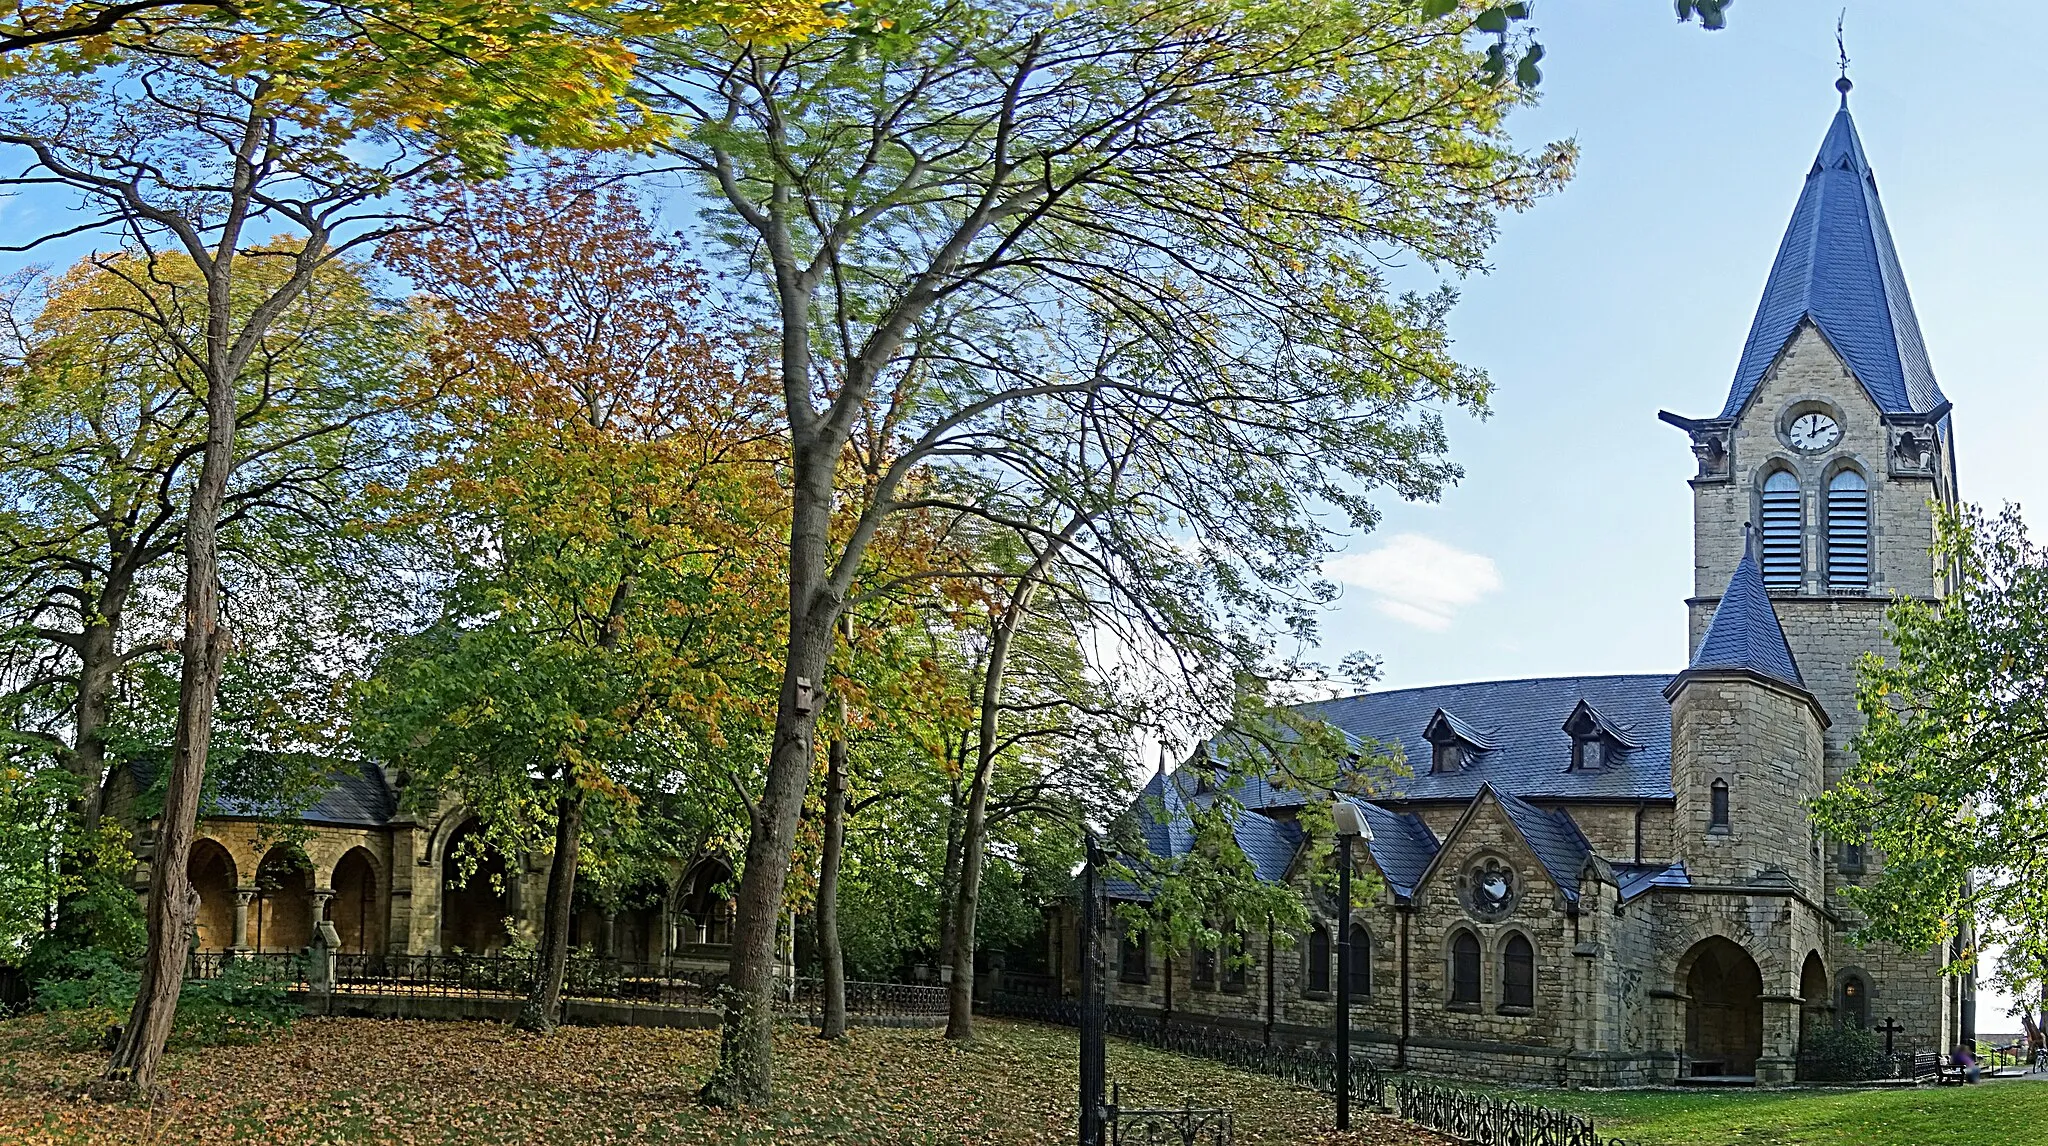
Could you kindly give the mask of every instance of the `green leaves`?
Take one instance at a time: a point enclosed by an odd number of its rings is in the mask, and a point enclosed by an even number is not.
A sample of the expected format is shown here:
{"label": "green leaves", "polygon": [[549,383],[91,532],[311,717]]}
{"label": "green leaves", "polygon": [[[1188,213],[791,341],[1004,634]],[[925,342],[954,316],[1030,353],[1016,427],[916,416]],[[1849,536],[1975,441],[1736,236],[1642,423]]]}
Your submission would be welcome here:
{"label": "green leaves", "polygon": [[1998,974],[2024,999],[2048,967],[2048,874],[2037,861],[2048,834],[2048,556],[2030,540],[2016,508],[2009,506],[1994,519],[1971,507],[1943,514],[1936,558],[1956,574],[1950,590],[1938,604],[1900,598],[1887,612],[1897,656],[1867,656],[1859,667],[1856,702],[1867,723],[1854,740],[1858,763],[1815,804],[1815,820],[1834,841],[1867,842],[1883,862],[1875,877],[1843,893],[1862,916],[1858,935],[1921,948],[1958,940],[1967,961],[1984,945],[2008,946]]}
{"label": "green leaves", "polygon": [[1674,0],[1675,13],[1681,22],[1689,22],[1696,14],[1705,30],[1722,30],[1726,25],[1726,10],[1734,0]]}

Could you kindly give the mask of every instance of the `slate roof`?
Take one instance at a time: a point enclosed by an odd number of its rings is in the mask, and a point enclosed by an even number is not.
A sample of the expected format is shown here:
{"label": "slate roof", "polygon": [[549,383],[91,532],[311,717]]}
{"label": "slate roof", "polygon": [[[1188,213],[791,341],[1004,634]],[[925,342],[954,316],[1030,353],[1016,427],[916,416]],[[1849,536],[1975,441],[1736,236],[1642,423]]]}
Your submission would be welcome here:
{"label": "slate roof", "polygon": [[1439,841],[1422,820],[1411,813],[1397,813],[1367,801],[1353,801],[1361,810],[1372,833],[1368,848],[1374,862],[1392,889],[1403,899],[1412,897],[1422,876],[1439,849]]}
{"label": "slate roof", "polygon": [[1495,790],[1495,795],[1507,816],[1521,834],[1553,881],[1569,901],[1576,902],[1579,897],[1579,876],[1587,859],[1592,853],[1592,846],[1566,811],[1540,809],[1514,796]]}
{"label": "slate roof", "polygon": [[1619,896],[1623,903],[1656,886],[1690,887],[1690,877],[1681,861],[1668,864],[1646,864],[1618,863],[1612,865],[1619,887]]}
{"label": "slate roof", "polygon": [[[1528,800],[1670,799],[1670,710],[1662,692],[1672,677],[1662,674],[1483,681],[1378,692],[1320,702],[1304,707],[1354,737],[1398,746],[1414,774],[1403,777],[1384,773],[1374,778],[1374,800],[1469,801],[1484,784]],[[1571,771],[1571,740],[1561,726],[1581,699],[1642,747],[1613,753],[1605,769]],[[1494,745],[1455,772],[1431,773],[1431,749],[1422,732],[1438,709],[1458,712]],[[1284,804],[1300,804],[1299,793],[1269,791],[1241,796],[1247,805],[1260,806],[1262,798]]]}
{"label": "slate roof", "polygon": [[[234,797],[217,798],[204,810],[203,815],[236,818],[279,819],[349,827],[380,827],[389,823],[397,810],[397,798],[379,769],[367,762],[337,762],[329,784],[321,788],[312,802],[301,811],[297,806],[270,804]],[[161,760],[143,755],[125,762],[138,791],[148,790],[153,783]]]}
{"label": "slate roof", "polygon": [[1813,320],[1881,410],[1890,414],[1930,412],[1945,401],[1937,385],[1873,177],[1845,100],[1825,137],[1793,213],[1765,287],[1721,417],[1738,417],[1773,361],[1803,321]]}
{"label": "slate roof", "polygon": [[[1155,774],[1141,790],[1131,810],[1148,849],[1156,858],[1169,859],[1187,855],[1195,843],[1189,809],[1210,805],[1215,794],[1201,791],[1199,765]],[[1250,862],[1258,879],[1269,882],[1282,882],[1305,835],[1292,818],[1278,819],[1249,809],[1233,812],[1233,837]],[[1141,901],[1150,898],[1150,891],[1126,879],[1110,877],[1103,884],[1110,898]]]}
{"label": "slate roof", "polygon": [[1745,549],[1690,665],[1691,670],[1720,669],[1749,670],[1803,688],[1803,680],[1763,582],[1755,554],[1755,534],[1751,528],[1745,532]]}

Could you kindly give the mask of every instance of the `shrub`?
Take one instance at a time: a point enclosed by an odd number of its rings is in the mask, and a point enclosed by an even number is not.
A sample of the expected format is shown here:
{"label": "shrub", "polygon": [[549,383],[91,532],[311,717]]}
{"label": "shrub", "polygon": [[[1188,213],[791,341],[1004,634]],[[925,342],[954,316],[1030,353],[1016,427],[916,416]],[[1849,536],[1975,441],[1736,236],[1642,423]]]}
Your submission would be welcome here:
{"label": "shrub", "polygon": [[[252,960],[232,960],[213,979],[187,980],[182,986],[170,1043],[174,1047],[238,1045],[256,1042],[290,1025],[299,1012],[272,968]],[[83,949],[67,953],[58,973],[37,983],[37,1005],[48,1014],[48,1023],[70,1050],[85,1050],[108,1043],[112,1030],[129,1017],[140,982],[133,963],[104,950]]]}
{"label": "shrub", "polygon": [[1875,1033],[1849,1023],[1829,1023],[1809,1032],[1801,1057],[1802,1072],[1805,1081],[1832,1082],[1864,1081],[1878,1076],[1882,1052],[1881,1042]]}

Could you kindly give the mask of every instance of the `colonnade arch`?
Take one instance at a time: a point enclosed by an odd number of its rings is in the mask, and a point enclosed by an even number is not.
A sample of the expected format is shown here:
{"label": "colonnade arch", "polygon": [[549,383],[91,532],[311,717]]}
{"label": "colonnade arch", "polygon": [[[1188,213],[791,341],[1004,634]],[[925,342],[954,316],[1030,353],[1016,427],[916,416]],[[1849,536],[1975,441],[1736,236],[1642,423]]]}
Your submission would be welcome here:
{"label": "colonnade arch", "polygon": [[1679,962],[1679,979],[1686,1002],[1684,1049],[1691,1074],[1715,1076],[1753,1076],[1763,1048],[1762,973],[1755,959],[1739,945],[1725,937],[1713,936],[1696,943]]}
{"label": "colonnade arch", "polygon": [[194,839],[188,858],[187,875],[201,902],[196,922],[197,937],[196,949],[209,952],[226,950],[235,943],[234,927],[239,876],[232,854],[218,841],[205,837]]}

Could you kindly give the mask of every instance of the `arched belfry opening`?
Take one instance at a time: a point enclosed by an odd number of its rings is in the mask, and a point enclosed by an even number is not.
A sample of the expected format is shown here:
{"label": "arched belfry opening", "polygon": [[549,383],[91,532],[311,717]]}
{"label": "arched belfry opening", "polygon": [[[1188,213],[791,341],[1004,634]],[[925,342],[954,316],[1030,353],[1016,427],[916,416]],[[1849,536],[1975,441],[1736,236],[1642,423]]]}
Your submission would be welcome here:
{"label": "arched belfry opening", "polygon": [[1756,961],[1736,943],[1718,936],[1697,943],[1680,962],[1682,985],[1687,1001],[1685,1038],[1686,1072],[1695,1077],[1753,1077],[1762,1049],[1762,976]]}
{"label": "arched belfry opening", "polygon": [[496,954],[507,941],[506,921],[511,912],[507,870],[501,855],[484,840],[480,826],[473,820],[453,833],[445,846],[442,863],[442,888],[441,951],[475,954]]}

